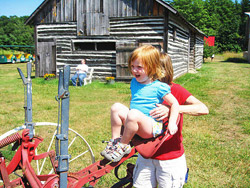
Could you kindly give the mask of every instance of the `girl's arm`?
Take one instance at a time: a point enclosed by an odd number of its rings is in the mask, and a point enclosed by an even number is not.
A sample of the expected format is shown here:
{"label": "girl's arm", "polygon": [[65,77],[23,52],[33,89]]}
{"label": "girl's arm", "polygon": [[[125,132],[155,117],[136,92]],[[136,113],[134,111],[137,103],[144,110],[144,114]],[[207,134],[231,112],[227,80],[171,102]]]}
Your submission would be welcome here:
{"label": "girl's arm", "polygon": [[176,124],[179,113],[179,104],[176,98],[170,93],[166,95],[162,98],[170,105],[171,109],[170,107],[170,114],[168,126],[168,129],[171,135],[175,134],[176,133],[178,129],[177,124]]}

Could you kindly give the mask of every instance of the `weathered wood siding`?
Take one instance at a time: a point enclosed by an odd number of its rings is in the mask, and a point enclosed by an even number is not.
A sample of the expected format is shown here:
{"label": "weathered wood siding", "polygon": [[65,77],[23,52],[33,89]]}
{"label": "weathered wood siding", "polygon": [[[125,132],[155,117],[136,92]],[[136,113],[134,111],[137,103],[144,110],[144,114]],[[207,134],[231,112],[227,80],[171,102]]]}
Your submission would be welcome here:
{"label": "weathered wood siding", "polygon": [[78,8],[77,17],[77,32],[79,36],[84,36],[107,35],[113,35],[109,33],[109,17],[120,17],[153,16],[158,16],[163,14],[164,8],[158,4],[155,0],[145,0],[141,1],[135,0],[77,0],[77,10]]}
{"label": "weathered wood siding", "polygon": [[109,29],[108,31],[109,25],[109,19],[107,13],[104,13],[105,3],[103,0],[77,0],[77,9],[78,7],[77,16],[77,27],[78,35],[88,36],[103,35],[108,35],[109,33]]}
{"label": "weathered wood siding", "polygon": [[188,66],[189,58],[189,34],[189,30],[186,28],[180,25],[172,20],[170,20],[169,24],[169,28],[168,49],[167,51],[170,56],[171,57],[174,71],[174,78],[178,77],[188,72],[189,64]]}
{"label": "weathered wood siding", "polygon": [[111,18],[110,21],[110,36],[128,39],[144,40],[155,41],[161,41],[162,43],[163,37],[163,28],[164,18],[162,17],[127,17],[125,18]]}
{"label": "weathered wood siding", "polygon": [[43,7],[42,11],[39,11],[35,18],[35,24],[46,23],[56,23],[75,22],[76,20],[76,0],[51,0]]}
{"label": "weathered wood siding", "polygon": [[37,36],[38,50],[37,52],[40,60],[38,60],[38,70],[37,76],[42,76],[47,73],[55,73],[50,69],[55,64],[48,58],[54,58],[51,53],[46,52],[51,49],[54,44],[56,47],[56,52],[55,56],[56,62],[56,68],[57,72],[62,66],[66,65],[70,65],[71,67],[75,67],[80,64],[82,59],[86,59],[86,63],[89,67],[93,67],[95,70],[92,78],[99,79],[103,79],[107,76],[115,76],[116,70],[116,51],[92,51],[88,50],[84,51],[79,51],[75,50],[74,44],[77,42],[107,42],[107,41],[116,43],[116,40],[98,39],[77,39],[76,33],[77,31],[77,27],[75,23],[66,24],[45,24],[37,26]]}
{"label": "weathered wood siding", "polygon": [[189,59],[189,71],[191,71],[195,69],[195,35],[194,33],[190,33],[190,44]]}
{"label": "weathered wood siding", "polygon": [[117,57],[116,60],[116,78],[124,80],[131,79],[131,75],[128,71],[128,60],[129,56],[134,49],[139,46],[145,44],[152,44],[157,46],[162,50],[163,42],[163,31],[164,21],[163,17],[128,17],[124,18],[110,18],[110,36],[117,38],[120,38],[121,41],[117,43],[116,48]]}
{"label": "weathered wood siding", "polygon": [[132,40],[129,41],[125,40],[121,40],[116,43],[116,79],[119,80],[130,80],[132,76],[130,72],[129,73],[128,64],[128,60],[131,53],[137,46],[138,48],[138,44],[135,39],[134,41]]}
{"label": "weathered wood siding", "polygon": [[202,37],[196,36],[195,49],[195,53],[194,55],[195,59],[194,61],[195,67],[193,68],[198,69],[202,67],[203,59],[203,54],[204,42]]}
{"label": "weathered wood siding", "polygon": [[[58,72],[58,68],[60,68],[61,63],[66,61],[71,58],[68,55],[72,53],[72,51],[71,42],[72,38],[76,38],[76,25],[73,23],[70,23],[66,24],[45,24],[39,25],[36,27],[36,31],[37,55],[39,57],[37,61],[37,65],[36,76],[42,76],[47,73],[56,73],[56,69]],[[52,47],[54,47],[56,52],[52,52]],[[61,59],[59,57],[63,56]]]}
{"label": "weathered wood siding", "polygon": [[[106,78],[104,77],[111,76],[116,76],[116,50],[108,50],[102,49],[104,50],[98,50],[98,48],[93,50],[87,50],[89,49],[83,50],[77,50],[75,49],[75,45],[76,43],[87,44],[91,44],[89,43],[96,44],[100,44],[111,43],[115,45],[116,41],[118,41],[114,39],[102,38],[78,39],[80,38],[72,40],[73,49],[72,56],[76,58],[77,59],[73,64],[75,63],[76,64],[72,66],[75,66],[80,63],[79,59],[85,59],[87,65],[94,68],[93,78],[96,79],[100,79],[102,80]],[[72,64],[72,62],[68,62],[70,63]]]}
{"label": "weathered wood siding", "polygon": [[[170,7],[166,8],[164,2],[157,0],[49,0],[45,0],[43,5],[32,20],[36,26],[36,50],[40,55],[38,59],[39,63],[37,76],[42,76],[46,73],[54,72],[64,65],[70,65],[74,68],[84,58],[87,64],[95,69],[93,78],[103,79],[107,76],[115,76],[118,78],[129,77],[127,70],[127,60],[130,53],[135,47],[145,44],[151,44],[156,46],[161,50],[166,50],[172,58],[175,78],[187,72],[190,68],[201,68],[203,48],[202,37],[198,37],[190,31],[190,28],[184,20],[174,14],[175,10]],[[53,51],[50,53],[46,52],[49,49]],[[106,50],[105,43],[108,46]]]}

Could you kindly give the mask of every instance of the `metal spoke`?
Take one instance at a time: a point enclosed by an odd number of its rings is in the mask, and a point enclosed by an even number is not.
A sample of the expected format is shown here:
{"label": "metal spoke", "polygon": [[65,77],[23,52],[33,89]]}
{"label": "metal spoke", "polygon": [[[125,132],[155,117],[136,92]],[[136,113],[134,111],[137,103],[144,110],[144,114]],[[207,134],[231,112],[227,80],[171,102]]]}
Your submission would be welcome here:
{"label": "metal spoke", "polygon": [[[72,162],[74,161],[85,154],[89,152],[90,154],[91,160],[93,164],[95,161],[94,155],[92,150],[90,146],[86,140],[78,133],[74,130],[70,128],[69,127],[69,132],[71,132],[74,134],[70,134],[73,136],[71,141],[68,147],[69,150],[74,144],[74,143],[78,144],[76,142],[78,138],[83,141],[86,145],[88,149],[83,152],[79,154],[68,162]],[[17,132],[21,131],[27,127],[24,125],[22,125],[18,127],[11,130],[0,136],[0,140],[1,140]],[[45,122],[36,122],[38,123],[34,123],[34,131],[36,127],[44,127],[48,129],[48,130],[52,130],[47,128],[48,126],[57,127],[57,123]],[[41,175],[45,167],[45,162],[46,164],[47,157],[43,159],[40,167],[38,159],[36,162],[37,174],[40,175]],[[55,130],[53,133],[52,138],[51,137],[47,150],[48,153],[50,151],[53,145],[55,140],[55,136],[57,131]],[[54,170],[53,167],[48,174],[52,174]],[[35,153],[37,155],[38,155],[38,151],[36,148]],[[1,179],[0,181],[1,183]],[[38,147],[39,149],[39,146]],[[39,150],[40,152],[40,149]]]}

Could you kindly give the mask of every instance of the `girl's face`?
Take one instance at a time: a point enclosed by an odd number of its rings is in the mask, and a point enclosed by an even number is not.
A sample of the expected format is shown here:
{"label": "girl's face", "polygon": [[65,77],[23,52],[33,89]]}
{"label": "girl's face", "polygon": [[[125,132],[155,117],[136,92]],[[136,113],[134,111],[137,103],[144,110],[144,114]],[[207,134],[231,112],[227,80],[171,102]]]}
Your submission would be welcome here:
{"label": "girl's face", "polygon": [[144,84],[148,84],[152,82],[149,78],[146,72],[147,72],[143,65],[140,61],[141,60],[136,59],[132,62],[131,63],[131,71],[133,75],[139,83]]}

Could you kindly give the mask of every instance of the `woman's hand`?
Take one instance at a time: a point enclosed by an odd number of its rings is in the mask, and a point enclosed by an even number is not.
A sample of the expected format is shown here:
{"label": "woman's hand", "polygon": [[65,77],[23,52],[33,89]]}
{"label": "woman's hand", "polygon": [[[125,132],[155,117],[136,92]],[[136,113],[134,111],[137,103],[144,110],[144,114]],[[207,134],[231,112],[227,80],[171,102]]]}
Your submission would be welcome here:
{"label": "woman's hand", "polygon": [[157,107],[154,109],[150,111],[150,116],[158,121],[160,121],[166,118],[168,118],[170,110],[170,106],[165,105],[161,104],[156,104]]}

